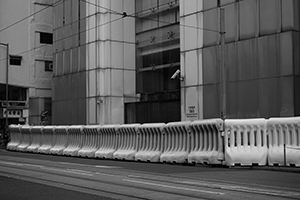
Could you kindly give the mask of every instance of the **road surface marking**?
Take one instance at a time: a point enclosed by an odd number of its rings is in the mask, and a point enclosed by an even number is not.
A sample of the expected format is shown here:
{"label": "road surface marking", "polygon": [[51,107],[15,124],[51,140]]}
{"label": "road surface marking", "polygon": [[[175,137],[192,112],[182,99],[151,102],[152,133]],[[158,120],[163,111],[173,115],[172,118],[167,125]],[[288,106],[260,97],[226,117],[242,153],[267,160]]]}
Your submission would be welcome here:
{"label": "road surface marking", "polygon": [[99,165],[94,166],[97,168],[113,169],[121,168],[122,167],[116,166],[109,166]]}
{"label": "road surface marking", "polygon": [[19,163],[15,163],[11,162],[0,161],[1,164],[11,165],[18,166],[23,166],[23,165]]}
{"label": "road surface marking", "polygon": [[66,173],[70,173],[79,175],[88,176],[93,176],[93,174],[84,172],[82,172],[72,169],[67,169],[67,170],[55,168],[45,167],[42,168],[42,169],[50,171],[62,172]]}
{"label": "road surface marking", "polygon": [[240,186],[221,184],[216,184],[208,182],[202,182],[184,181],[176,181],[176,183],[179,183],[191,185],[204,186],[213,188],[229,190],[234,191],[238,191],[247,192],[264,194],[269,195],[278,196],[282,196],[286,197],[291,196],[300,196],[300,193],[294,192],[288,192],[280,190],[272,190],[264,189],[252,188],[244,186]]}
{"label": "road surface marking", "polygon": [[40,165],[31,164],[21,163],[17,163],[4,161],[0,161],[0,163],[8,165],[21,166],[34,167],[41,168],[44,166]]}
{"label": "road surface marking", "polygon": [[39,168],[43,170],[54,171],[58,172],[71,173],[81,175],[88,176],[92,176],[94,175],[90,173],[92,172],[87,172],[83,171],[68,169],[67,170],[56,168],[47,167],[40,165],[29,164],[23,163],[24,164],[11,162],[0,161],[0,164],[13,165],[13,166],[30,167]]}
{"label": "road surface marking", "polygon": [[223,195],[226,193],[216,192],[205,190],[194,189],[192,188],[180,187],[168,185],[154,183],[148,182],[140,181],[129,179],[123,179],[123,181],[131,182],[141,184],[155,186],[167,188],[180,190],[184,190],[188,191],[204,193],[219,195]]}
{"label": "road surface marking", "polygon": [[88,174],[93,174],[93,172],[89,171],[82,170],[74,169],[66,169],[73,172],[83,173]]}
{"label": "road surface marking", "polygon": [[143,178],[145,177],[134,175],[127,175],[128,178]]}
{"label": "road surface marking", "polygon": [[82,164],[76,163],[62,162],[58,162],[61,164],[70,165],[83,166],[90,166],[92,165]]}
{"label": "road surface marking", "polygon": [[24,166],[33,167],[40,168],[45,167],[41,165],[29,164],[23,164]]}
{"label": "road surface marking", "polygon": [[90,165],[84,164],[74,163],[64,162],[60,162],[60,164],[68,165],[83,166],[93,167],[100,168],[104,168],[111,169],[116,168],[120,168],[122,167],[116,166],[112,166],[98,165]]}

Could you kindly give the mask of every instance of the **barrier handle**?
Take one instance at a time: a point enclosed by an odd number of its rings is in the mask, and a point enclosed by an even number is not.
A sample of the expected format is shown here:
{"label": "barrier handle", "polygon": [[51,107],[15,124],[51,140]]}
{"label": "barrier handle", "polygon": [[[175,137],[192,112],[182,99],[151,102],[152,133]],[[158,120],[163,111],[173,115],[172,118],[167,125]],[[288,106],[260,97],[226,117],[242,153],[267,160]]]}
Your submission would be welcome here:
{"label": "barrier handle", "polygon": [[284,149],[284,166],[286,166],[286,144],[283,145]]}

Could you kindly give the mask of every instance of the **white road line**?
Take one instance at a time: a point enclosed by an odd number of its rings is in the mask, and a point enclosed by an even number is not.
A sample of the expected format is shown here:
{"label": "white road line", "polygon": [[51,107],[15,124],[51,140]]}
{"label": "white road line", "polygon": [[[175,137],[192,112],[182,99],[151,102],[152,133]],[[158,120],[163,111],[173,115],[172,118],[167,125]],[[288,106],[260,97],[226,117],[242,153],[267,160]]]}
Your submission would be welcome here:
{"label": "white road line", "polygon": [[277,190],[272,190],[262,189],[252,188],[237,186],[225,186],[224,189],[228,189],[233,190],[247,192],[252,192],[256,193],[265,194],[276,196],[286,196],[284,197],[293,196],[300,196],[300,193],[290,192],[283,191]]}
{"label": "white road line", "polygon": [[93,176],[92,172],[85,171],[72,169],[66,169],[68,170],[63,169],[47,167],[40,165],[29,164],[23,163],[25,164],[10,162],[0,161],[0,164],[13,165],[13,166],[30,167],[39,168],[43,170],[49,171],[53,171],[67,173],[71,173],[86,176]]}
{"label": "white road line", "polygon": [[97,168],[113,169],[121,168],[122,167],[116,166],[107,166],[99,165],[94,166]]}
{"label": "white road line", "polygon": [[184,181],[178,181],[175,183],[180,183],[185,184],[199,186],[204,186],[214,188],[229,190],[234,191],[250,192],[255,193],[270,195],[277,196],[282,196],[286,197],[291,196],[300,196],[300,193],[283,191],[281,190],[273,190],[254,188],[242,186],[240,186],[221,184],[216,184],[208,182],[202,182]]}
{"label": "white road line", "polygon": [[193,189],[193,188],[180,187],[168,185],[154,183],[148,182],[140,181],[129,179],[123,179],[123,181],[131,182],[141,184],[155,186],[167,188],[180,190],[184,190],[188,191],[204,193],[219,195],[225,195],[225,193],[217,192],[210,191],[206,190]]}
{"label": "white road line", "polygon": [[94,172],[84,170],[74,169],[68,169],[66,170],[73,171],[83,173],[91,174]]}
{"label": "white road line", "polygon": [[75,163],[63,162],[59,162],[60,164],[69,165],[82,166],[90,166],[92,165],[83,164]]}
{"label": "white road line", "polygon": [[11,165],[18,166],[23,166],[23,164],[17,163],[12,162],[0,161],[1,164]]}
{"label": "white road line", "polygon": [[41,165],[29,164],[23,164],[24,166],[33,167],[40,168],[45,167]]}
{"label": "white road line", "polygon": [[122,167],[116,166],[112,166],[98,165],[92,165],[82,164],[76,163],[62,162],[58,162],[61,164],[67,165],[82,166],[94,167],[98,168],[111,169],[117,168],[121,168]]}
{"label": "white road line", "polygon": [[79,175],[88,176],[93,176],[93,175],[92,173],[88,173],[79,171],[72,169],[67,169],[67,170],[55,168],[43,167],[42,169],[50,171],[62,172],[66,173],[70,173]]}
{"label": "white road line", "polygon": [[0,161],[1,164],[12,165],[17,166],[21,166],[34,167],[41,168],[44,166],[40,165],[31,164],[21,163],[16,163],[12,162]]}
{"label": "white road line", "polygon": [[145,177],[134,175],[127,175],[128,178],[143,178]]}

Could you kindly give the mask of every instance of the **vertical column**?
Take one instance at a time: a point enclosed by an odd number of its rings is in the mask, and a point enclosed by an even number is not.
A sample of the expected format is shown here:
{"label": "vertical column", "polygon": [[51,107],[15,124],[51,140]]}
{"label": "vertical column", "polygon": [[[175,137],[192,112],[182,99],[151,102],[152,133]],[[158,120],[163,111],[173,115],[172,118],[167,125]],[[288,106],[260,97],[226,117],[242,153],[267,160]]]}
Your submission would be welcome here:
{"label": "vertical column", "polygon": [[92,124],[97,124],[96,117],[96,113],[97,99],[96,94],[97,82],[98,82],[96,78],[97,72],[96,66],[97,58],[98,58],[96,46],[97,40],[97,26],[101,26],[97,22],[97,12],[99,9],[97,2],[97,0],[90,0],[86,5],[86,14],[87,18],[86,27],[87,32],[86,35],[86,72],[87,70],[86,77],[86,96],[87,100],[86,102],[87,110],[87,114],[86,116],[87,120],[87,124],[91,125]]}
{"label": "vertical column", "polygon": [[134,98],[135,92],[135,17],[123,17],[123,11],[130,15],[135,13],[135,0],[100,0],[99,3],[102,7],[97,14],[97,18],[96,22],[98,27],[97,30],[96,55],[97,81],[95,81],[96,87],[97,104],[95,110],[97,110],[97,123],[104,124],[110,124],[115,123],[124,124],[124,105],[125,101],[129,101]]}
{"label": "vertical column", "polygon": [[203,0],[196,0],[186,1],[180,0],[180,30],[181,64],[181,76],[183,77],[183,81],[181,81],[181,117],[183,121],[188,120],[192,121],[203,118],[203,92],[202,57],[203,37]]}

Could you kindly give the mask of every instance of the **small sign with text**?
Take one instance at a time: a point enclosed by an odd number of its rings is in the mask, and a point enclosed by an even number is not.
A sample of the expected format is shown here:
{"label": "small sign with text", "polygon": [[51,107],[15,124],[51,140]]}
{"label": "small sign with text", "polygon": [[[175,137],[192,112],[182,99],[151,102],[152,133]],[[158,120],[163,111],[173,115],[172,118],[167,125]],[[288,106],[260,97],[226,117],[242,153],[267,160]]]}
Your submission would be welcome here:
{"label": "small sign with text", "polygon": [[188,106],[187,109],[186,117],[189,118],[196,119],[194,118],[198,119],[198,113],[196,107],[197,106]]}

